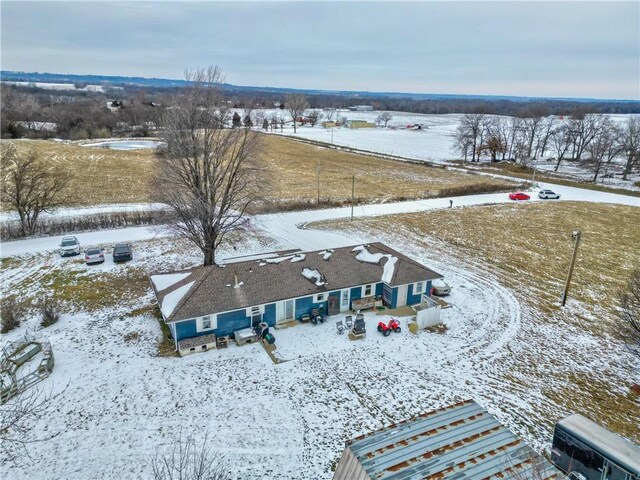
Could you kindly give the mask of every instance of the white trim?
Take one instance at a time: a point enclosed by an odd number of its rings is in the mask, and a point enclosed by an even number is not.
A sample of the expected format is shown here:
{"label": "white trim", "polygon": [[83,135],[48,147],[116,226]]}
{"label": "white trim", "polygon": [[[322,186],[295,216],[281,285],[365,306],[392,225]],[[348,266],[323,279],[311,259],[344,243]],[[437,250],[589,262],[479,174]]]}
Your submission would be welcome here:
{"label": "white trim", "polygon": [[[413,294],[414,295],[422,294],[426,293],[427,285],[428,281],[424,280],[426,281],[422,281],[413,283],[413,288],[412,286]],[[421,283],[422,287],[419,291],[418,289],[418,285]]]}
{"label": "white trim", "polygon": [[[362,297],[366,297],[375,295],[375,283],[371,284],[366,284],[362,286],[361,295]],[[371,291],[367,294],[366,291],[367,287],[370,287]]]}
{"label": "white trim", "polygon": [[[196,331],[199,332],[211,331],[217,329],[217,314],[209,314],[211,315],[206,315],[202,317],[195,318],[196,322]],[[204,328],[204,319],[208,316],[211,323],[211,326],[208,328]]]}
{"label": "white trim", "polygon": [[[327,291],[325,292],[318,293],[313,295],[313,304],[320,303],[327,301],[329,296],[329,293],[334,293],[332,292]],[[335,292],[339,292],[342,290],[339,290]],[[321,296],[324,298],[320,299],[320,297]],[[300,298],[305,298],[303,297],[297,297]]]}
{"label": "white trim", "polygon": [[260,304],[262,305],[256,305],[248,307],[245,309],[247,317],[252,318],[254,314],[254,308],[258,308],[258,310],[255,314],[262,315],[263,315],[265,310],[265,304]]}

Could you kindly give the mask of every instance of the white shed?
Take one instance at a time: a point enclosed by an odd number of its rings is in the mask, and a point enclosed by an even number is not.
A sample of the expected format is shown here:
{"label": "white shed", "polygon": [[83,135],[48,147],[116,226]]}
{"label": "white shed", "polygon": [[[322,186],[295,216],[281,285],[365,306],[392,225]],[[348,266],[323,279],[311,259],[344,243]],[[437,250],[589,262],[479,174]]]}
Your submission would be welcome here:
{"label": "white shed", "polygon": [[421,298],[421,303],[413,307],[416,312],[416,322],[420,330],[440,324],[440,319],[441,305],[437,302],[433,300],[430,296],[423,294]]}

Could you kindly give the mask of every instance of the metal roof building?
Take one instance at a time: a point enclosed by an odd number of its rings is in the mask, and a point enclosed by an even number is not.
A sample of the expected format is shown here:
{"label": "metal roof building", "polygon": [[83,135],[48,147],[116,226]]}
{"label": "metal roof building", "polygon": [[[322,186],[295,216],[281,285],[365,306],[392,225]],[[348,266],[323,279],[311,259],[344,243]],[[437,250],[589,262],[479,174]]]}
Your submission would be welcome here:
{"label": "metal roof building", "polygon": [[362,480],[467,479],[480,480],[518,478],[563,479],[564,475],[547,461],[538,455],[495,418],[473,401],[468,400],[415,417],[348,441],[334,475],[333,480]]}

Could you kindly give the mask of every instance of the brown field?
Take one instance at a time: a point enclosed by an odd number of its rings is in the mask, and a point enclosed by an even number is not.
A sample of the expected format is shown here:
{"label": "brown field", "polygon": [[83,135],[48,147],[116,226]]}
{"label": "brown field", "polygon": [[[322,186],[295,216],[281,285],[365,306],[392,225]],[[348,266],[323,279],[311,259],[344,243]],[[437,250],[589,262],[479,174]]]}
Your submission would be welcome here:
{"label": "brown field", "polygon": [[[629,383],[634,377],[628,363],[619,356],[622,345],[618,328],[617,299],[632,269],[640,267],[640,208],[585,202],[536,203],[444,209],[430,212],[334,222],[309,227],[353,232],[383,241],[402,243],[428,253],[431,258],[452,262],[465,268],[486,272],[513,291],[522,308],[524,325],[515,342],[508,346],[509,356],[502,360],[507,365],[495,388],[518,392],[534,392],[543,399],[539,414],[542,419],[557,418],[557,411],[581,412],[635,441],[640,441],[637,425],[640,418],[640,399],[629,392]],[[571,232],[576,229],[583,231],[567,307],[560,307],[560,300],[572,252]],[[557,328],[566,338],[556,343],[542,332]],[[616,355],[609,358],[608,349],[614,349]]]}
{"label": "brown field", "polygon": [[[324,148],[272,135],[262,135],[263,152],[260,161],[266,172],[264,195],[269,200],[280,203],[314,203],[317,199],[317,167],[320,166],[320,191],[321,203],[339,203],[351,199],[351,177],[355,174],[355,196],[358,202],[387,201],[508,190],[515,187],[507,181],[450,171],[441,168],[425,166]],[[65,165],[73,170],[74,176],[71,186],[73,206],[84,206],[119,203],[139,203],[150,202],[149,179],[154,167],[154,154],[152,150],[121,151],[40,140],[19,140],[14,142],[20,150],[35,150],[50,161],[52,166]]]}

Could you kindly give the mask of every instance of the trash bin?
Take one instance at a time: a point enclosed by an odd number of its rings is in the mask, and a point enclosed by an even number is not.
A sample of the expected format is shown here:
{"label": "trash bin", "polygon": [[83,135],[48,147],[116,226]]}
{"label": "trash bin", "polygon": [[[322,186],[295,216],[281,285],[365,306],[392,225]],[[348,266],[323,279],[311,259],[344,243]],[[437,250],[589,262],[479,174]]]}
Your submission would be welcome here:
{"label": "trash bin", "polygon": [[269,344],[274,344],[275,342],[275,337],[270,333],[266,333],[264,337],[265,341]]}

